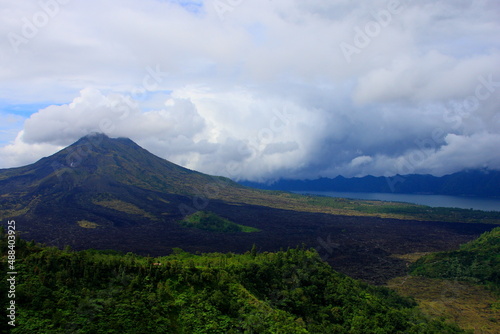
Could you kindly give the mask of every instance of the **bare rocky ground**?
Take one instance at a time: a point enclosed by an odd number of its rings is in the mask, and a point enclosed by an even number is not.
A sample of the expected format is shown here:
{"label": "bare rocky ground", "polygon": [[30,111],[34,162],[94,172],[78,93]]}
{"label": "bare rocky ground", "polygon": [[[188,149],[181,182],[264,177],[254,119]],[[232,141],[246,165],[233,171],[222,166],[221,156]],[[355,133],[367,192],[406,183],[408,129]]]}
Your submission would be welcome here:
{"label": "bare rocky ground", "polygon": [[384,284],[391,279],[406,274],[408,262],[392,255],[452,250],[484,233],[497,225],[415,221],[351,216],[343,216],[276,209],[267,207],[246,205],[234,205],[223,202],[212,200],[205,209],[216,213],[237,223],[262,229],[259,233],[217,233],[185,228],[175,222],[182,218],[181,212],[170,212],[163,221],[154,221],[146,220],[132,223],[126,216],[122,218],[115,216],[95,229],[83,228],[74,223],[77,219],[78,211],[74,217],[58,217],[56,212],[48,211],[34,219],[18,220],[17,224],[24,238],[60,247],[68,245],[77,250],[90,248],[119,250],[123,252],[134,252],[142,255],[159,256],[169,254],[174,246],[190,252],[231,252],[240,253],[250,250],[254,243],[261,252],[279,250],[303,245],[317,249],[320,255],[335,269],[347,275],[375,284]]}

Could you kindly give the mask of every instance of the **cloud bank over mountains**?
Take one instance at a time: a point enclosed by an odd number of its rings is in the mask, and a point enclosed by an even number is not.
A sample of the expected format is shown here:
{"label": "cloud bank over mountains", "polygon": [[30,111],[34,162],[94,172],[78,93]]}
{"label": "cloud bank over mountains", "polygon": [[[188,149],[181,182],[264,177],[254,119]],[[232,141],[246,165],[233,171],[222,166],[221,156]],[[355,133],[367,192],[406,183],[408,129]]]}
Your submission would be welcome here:
{"label": "cloud bank over mountains", "polygon": [[52,153],[91,132],[103,132],[112,137],[129,137],[153,153],[181,165],[207,173],[260,181],[279,178],[308,178],[325,177],[426,173],[441,175],[471,168],[500,169],[500,54],[497,33],[500,27],[500,7],[496,1],[373,1],[367,4],[363,1],[229,1],[85,1],[47,0],[20,4],[2,1],[0,33],[0,60],[4,65],[0,71],[1,167],[6,168],[27,164]]}

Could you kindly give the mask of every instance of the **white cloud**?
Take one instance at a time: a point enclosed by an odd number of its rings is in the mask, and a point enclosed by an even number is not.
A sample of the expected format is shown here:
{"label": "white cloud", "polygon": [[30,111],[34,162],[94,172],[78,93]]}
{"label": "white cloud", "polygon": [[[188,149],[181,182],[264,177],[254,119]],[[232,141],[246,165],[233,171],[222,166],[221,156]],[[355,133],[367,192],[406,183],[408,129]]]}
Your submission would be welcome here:
{"label": "white cloud", "polygon": [[350,165],[354,168],[358,167],[362,165],[365,165],[373,161],[373,158],[365,155],[366,156],[360,156],[355,158],[351,161]]}
{"label": "white cloud", "polygon": [[[103,132],[112,137],[126,136],[136,141],[155,154],[188,167],[215,174],[237,177],[243,177],[243,171],[236,174],[228,166],[229,162],[239,164],[238,170],[245,170],[255,177],[261,177],[262,167],[271,174],[282,166],[289,166],[295,161],[288,158],[298,155],[303,156],[305,151],[297,152],[299,144],[291,139],[297,140],[306,145],[309,143],[308,133],[296,128],[306,123],[305,117],[299,124],[294,118],[296,114],[304,114],[303,110],[297,110],[297,106],[290,106],[283,101],[268,101],[258,100],[239,90],[229,94],[213,94],[209,92],[202,94],[199,90],[186,88],[178,92],[172,92],[171,97],[164,103],[163,108],[144,112],[138,108],[138,104],[128,96],[117,94],[104,95],[96,89],[85,89],[69,104],[49,106],[32,115],[25,123],[24,129],[12,144],[0,150],[0,156],[3,156],[7,166],[17,166],[49,154],[91,132]],[[237,111],[240,107],[243,113],[235,113],[243,118],[226,119],[222,116],[229,111]],[[266,113],[271,105],[274,109],[272,113]],[[17,158],[11,154],[17,150],[18,154]]]}
{"label": "white cloud", "polygon": [[500,155],[497,153],[500,146],[500,134],[494,134],[486,132],[481,132],[469,136],[463,135],[456,135],[450,134],[446,136],[446,144],[435,153],[427,158],[425,163],[425,167],[429,172],[437,170],[444,174],[458,171],[457,166],[461,169],[478,169],[486,168],[500,170]]}
{"label": "white cloud", "polygon": [[[434,144],[421,162],[412,165],[414,172],[439,173],[477,166],[500,168],[496,152],[490,149],[500,132],[498,105],[500,101],[500,41],[497,33],[500,26],[500,14],[496,0],[468,1],[400,1],[400,6],[383,23],[380,18],[391,6],[388,1],[264,0],[232,2],[223,14],[214,7],[216,0],[198,1],[61,1],[57,11],[51,14],[37,1],[19,3],[0,0],[0,34],[7,37],[16,34],[25,39],[17,46],[8,37],[0,40],[0,106],[44,103],[46,107],[18,117],[26,118],[24,125],[17,121],[2,127],[4,141],[12,141],[0,148],[1,167],[11,167],[32,162],[92,131],[106,132],[111,136],[128,136],[156,154],[188,167],[215,174],[254,179],[375,174],[397,173],[397,166],[421,150],[418,143],[431,138]],[[340,43],[355,44],[358,32],[381,25],[347,62]],[[39,24],[32,36],[25,36],[34,19],[45,12],[49,18],[45,24]],[[12,113],[6,108],[0,115]]]}
{"label": "white cloud", "polygon": [[59,146],[46,143],[35,143],[31,144],[24,142],[23,137],[24,131],[20,131],[14,141],[0,148],[0,155],[3,167],[16,167],[26,165],[32,163],[45,156],[47,156],[63,148]]}
{"label": "white cloud", "polygon": [[459,59],[444,55],[436,51],[432,51],[419,57],[396,60],[391,66],[372,70],[360,78],[358,87],[354,94],[355,101],[361,103],[386,102],[402,100],[417,101],[443,101],[462,98],[469,95],[473,95],[478,84],[478,78],[487,75],[492,75],[496,78],[500,78],[500,53],[481,55],[466,59]]}

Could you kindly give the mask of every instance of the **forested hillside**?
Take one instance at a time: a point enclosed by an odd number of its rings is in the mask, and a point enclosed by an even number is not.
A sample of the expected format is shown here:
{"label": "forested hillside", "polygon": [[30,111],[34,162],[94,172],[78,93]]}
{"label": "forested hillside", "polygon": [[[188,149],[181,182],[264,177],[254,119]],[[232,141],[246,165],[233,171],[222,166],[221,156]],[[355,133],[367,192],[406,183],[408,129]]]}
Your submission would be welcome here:
{"label": "forested hillside", "polygon": [[[338,273],[320,259],[315,250],[291,249],[274,253],[258,253],[255,248],[245,254],[239,255],[230,253],[192,254],[176,249],[173,255],[159,258],[141,257],[131,253],[123,254],[112,251],[89,250],[76,252],[37,245],[17,239],[16,248],[16,268],[19,278],[16,288],[16,326],[12,327],[2,320],[2,333],[9,329],[14,333],[196,333],[461,333],[458,328],[445,323],[426,319],[415,306],[414,301],[399,296],[386,288],[370,286]],[[5,311],[7,301],[7,281],[1,280],[1,306]],[[6,238],[3,234],[0,248],[3,254],[7,254]],[[5,255],[2,262],[2,272],[8,272]]]}
{"label": "forested hillside", "polygon": [[427,255],[419,259],[412,267],[412,274],[436,278],[442,278],[464,280],[475,283],[486,284],[490,284],[500,291],[500,226],[488,232],[485,232],[477,239],[462,245],[459,250],[448,252],[440,252]]}

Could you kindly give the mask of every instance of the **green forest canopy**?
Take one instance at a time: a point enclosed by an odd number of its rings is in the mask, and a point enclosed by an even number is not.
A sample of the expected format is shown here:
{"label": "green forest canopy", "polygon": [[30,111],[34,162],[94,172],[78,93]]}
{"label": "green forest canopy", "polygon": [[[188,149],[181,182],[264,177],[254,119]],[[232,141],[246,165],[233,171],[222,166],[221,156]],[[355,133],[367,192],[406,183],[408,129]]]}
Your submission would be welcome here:
{"label": "green forest canopy", "polygon": [[[12,333],[199,333],[407,333],[462,333],[458,327],[425,318],[416,307],[414,300],[401,297],[391,290],[366,284],[336,272],[313,251],[300,248],[272,253],[257,253],[255,248],[242,255],[215,253],[196,255],[176,249],[172,255],[158,258],[142,257],[131,253],[123,254],[113,251],[88,250],[76,252],[38,245],[18,239],[16,247],[17,254],[16,270],[20,273],[16,293],[17,317]],[[5,311],[7,285],[5,279],[0,283],[1,303]],[[7,245],[3,235],[0,248],[5,255]],[[1,324],[3,332],[9,327],[4,320]],[[7,272],[4,258],[2,271]]]}
{"label": "green forest canopy", "polygon": [[414,263],[411,269],[413,275],[419,275],[434,278],[438,278],[455,279],[469,281],[474,283],[487,284],[492,286],[500,291],[500,227],[496,227],[490,231],[484,233],[478,238],[468,243],[461,245],[460,249],[455,251],[434,253],[424,256]]}

